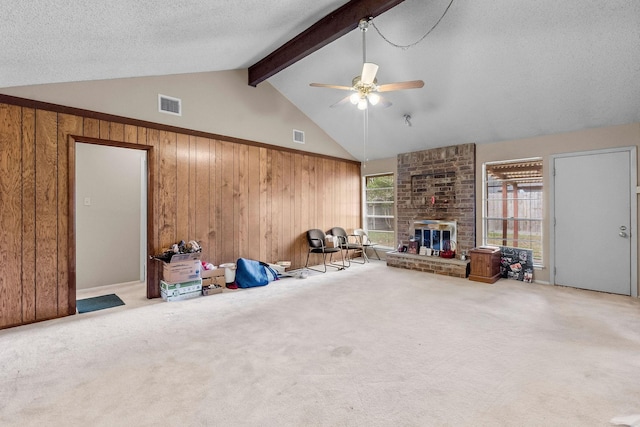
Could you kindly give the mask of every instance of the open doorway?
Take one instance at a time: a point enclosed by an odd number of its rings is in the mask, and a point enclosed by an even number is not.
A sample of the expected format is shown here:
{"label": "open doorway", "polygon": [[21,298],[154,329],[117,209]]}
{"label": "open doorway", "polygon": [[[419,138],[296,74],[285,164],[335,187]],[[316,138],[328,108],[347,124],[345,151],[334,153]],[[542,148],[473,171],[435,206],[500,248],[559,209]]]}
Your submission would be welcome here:
{"label": "open doorway", "polygon": [[141,282],[145,281],[146,231],[146,151],[76,142],[76,291],[115,284]]}
{"label": "open doorway", "polygon": [[151,194],[149,165],[153,155],[152,147],[140,145],[78,137],[71,137],[69,143],[69,229],[69,314],[76,313],[76,299],[83,299],[89,296],[111,295],[116,288],[139,300],[154,296],[149,293],[149,266],[147,260],[150,246]]}

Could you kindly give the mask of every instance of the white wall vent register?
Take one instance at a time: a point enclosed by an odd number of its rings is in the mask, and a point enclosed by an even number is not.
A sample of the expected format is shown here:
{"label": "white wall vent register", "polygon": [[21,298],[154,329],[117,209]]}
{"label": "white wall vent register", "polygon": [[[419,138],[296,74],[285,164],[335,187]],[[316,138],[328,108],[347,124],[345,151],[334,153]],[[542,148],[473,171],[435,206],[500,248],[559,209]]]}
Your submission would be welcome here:
{"label": "white wall vent register", "polygon": [[161,112],[174,115],[181,116],[181,99],[170,97],[165,95],[159,94],[158,97],[158,104],[159,112]]}
{"label": "white wall vent register", "polygon": [[297,143],[304,144],[305,142],[304,137],[305,139],[304,132],[302,131],[293,129],[293,141]]}

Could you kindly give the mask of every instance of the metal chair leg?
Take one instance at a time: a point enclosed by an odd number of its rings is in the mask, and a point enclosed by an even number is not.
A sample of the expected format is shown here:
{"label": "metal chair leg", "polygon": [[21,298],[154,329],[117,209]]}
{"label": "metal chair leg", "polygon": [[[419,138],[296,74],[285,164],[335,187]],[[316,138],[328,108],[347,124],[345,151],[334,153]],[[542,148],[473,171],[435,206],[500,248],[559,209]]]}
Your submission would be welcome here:
{"label": "metal chair leg", "polygon": [[[348,264],[345,265],[345,259],[344,252],[346,251],[348,256],[348,250],[349,249],[344,249],[342,247],[340,252],[342,257],[342,265],[341,269],[345,269],[350,267],[350,259],[351,258],[347,257],[347,259]],[[332,259],[331,258],[330,262],[333,263]],[[333,253],[332,254],[333,256]]]}
{"label": "metal chair leg", "polygon": [[[343,251],[341,250],[340,252],[342,256],[342,267],[334,265],[332,261],[333,251],[330,256],[330,261],[329,266],[331,266],[338,269],[339,270],[344,270],[345,268]],[[325,268],[326,270],[326,266],[325,264]]]}
{"label": "metal chair leg", "polygon": [[341,270],[345,269],[343,260],[343,267],[332,265],[331,261],[333,253],[334,252],[330,253],[330,257],[329,264],[327,264],[326,259],[327,252],[322,252],[323,257],[323,261],[324,271],[310,267],[308,265],[309,256],[311,252],[308,252],[307,259],[305,266],[307,269],[323,273],[327,273],[327,266],[329,266],[339,269],[337,270]]}

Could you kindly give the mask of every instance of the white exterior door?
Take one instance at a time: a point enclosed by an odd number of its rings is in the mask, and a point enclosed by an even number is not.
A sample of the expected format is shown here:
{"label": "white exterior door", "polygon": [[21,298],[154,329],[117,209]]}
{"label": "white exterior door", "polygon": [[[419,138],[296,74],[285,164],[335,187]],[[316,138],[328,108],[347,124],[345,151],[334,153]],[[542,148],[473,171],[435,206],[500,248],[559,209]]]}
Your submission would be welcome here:
{"label": "white exterior door", "polygon": [[580,154],[554,158],[554,211],[555,223],[554,238],[555,246],[554,250],[555,284],[625,295],[631,295],[632,267],[636,268],[632,261],[631,228],[631,180],[635,178],[635,170],[632,166],[631,150]]}

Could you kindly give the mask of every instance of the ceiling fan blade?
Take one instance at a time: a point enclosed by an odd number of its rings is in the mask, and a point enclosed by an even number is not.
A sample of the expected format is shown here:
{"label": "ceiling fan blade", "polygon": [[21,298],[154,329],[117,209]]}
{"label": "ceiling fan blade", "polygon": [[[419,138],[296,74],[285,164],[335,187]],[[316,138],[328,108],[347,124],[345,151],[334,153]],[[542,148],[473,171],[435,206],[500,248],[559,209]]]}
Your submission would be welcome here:
{"label": "ceiling fan blade", "polygon": [[363,69],[361,75],[361,79],[360,79],[363,84],[369,85],[373,83],[378,70],[378,65],[374,63],[363,63]]}
{"label": "ceiling fan blade", "polygon": [[335,89],[344,90],[352,90],[352,87],[343,86],[339,85],[324,84],[318,83],[310,83],[310,86],[315,87],[331,88]]}
{"label": "ceiling fan blade", "polygon": [[411,81],[392,83],[381,85],[377,87],[377,92],[385,92],[406,89],[421,88],[424,86],[424,82],[421,80],[414,80],[416,81]]}
{"label": "ceiling fan blade", "polygon": [[345,104],[350,102],[350,96],[352,95],[350,95],[331,105],[330,104],[330,108],[334,108]]}

